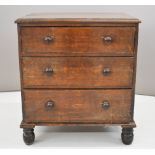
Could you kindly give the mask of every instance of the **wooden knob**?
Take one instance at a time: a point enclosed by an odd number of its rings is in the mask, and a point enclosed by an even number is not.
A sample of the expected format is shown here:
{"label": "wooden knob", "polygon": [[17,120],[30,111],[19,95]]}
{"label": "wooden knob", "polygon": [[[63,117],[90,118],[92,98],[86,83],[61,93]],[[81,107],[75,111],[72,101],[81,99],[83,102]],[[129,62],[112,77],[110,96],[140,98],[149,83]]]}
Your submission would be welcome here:
{"label": "wooden knob", "polygon": [[105,110],[109,109],[110,105],[111,104],[107,101],[103,101],[102,106],[103,109]]}
{"label": "wooden knob", "polygon": [[107,76],[108,75],[111,73],[111,69],[109,68],[104,68],[103,71],[103,75]]}
{"label": "wooden knob", "polygon": [[46,67],[44,71],[47,75],[51,76],[53,73],[53,68],[49,67]]}
{"label": "wooden knob", "polygon": [[113,39],[112,38],[111,36],[104,36],[106,37],[102,37],[105,42],[107,43],[111,43]]}
{"label": "wooden knob", "polygon": [[54,36],[46,36],[45,35],[44,40],[46,43],[50,43],[54,40]]}
{"label": "wooden knob", "polygon": [[51,110],[54,106],[54,101],[50,101],[52,100],[48,101],[47,101],[46,105],[45,103],[46,110]]}

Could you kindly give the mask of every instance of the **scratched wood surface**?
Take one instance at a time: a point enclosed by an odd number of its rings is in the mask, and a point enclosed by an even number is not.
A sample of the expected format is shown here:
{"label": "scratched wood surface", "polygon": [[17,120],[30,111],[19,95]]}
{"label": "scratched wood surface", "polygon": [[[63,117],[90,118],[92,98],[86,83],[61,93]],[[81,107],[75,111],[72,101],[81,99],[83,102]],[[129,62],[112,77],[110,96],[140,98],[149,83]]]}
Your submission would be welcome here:
{"label": "scratched wood surface", "polygon": [[127,14],[123,13],[108,13],[102,12],[98,13],[92,12],[94,13],[90,12],[86,13],[86,12],[78,12],[64,13],[66,12],[59,13],[61,12],[54,13],[54,12],[52,13],[33,13],[25,16],[21,18],[18,18],[15,22],[19,24],[30,23],[30,24],[37,23],[37,24],[44,23],[49,24],[47,23],[56,22],[60,22],[59,24],[67,22],[75,22],[73,23],[80,22],[85,22],[83,23],[92,22],[98,22],[98,24],[101,22],[109,23],[107,22],[116,23],[129,23],[127,24],[134,23],[139,23],[140,21],[140,20]]}
{"label": "scratched wood surface", "polygon": [[[29,122],[81,122],[114,123],[129,123],[131,120],[130,110],[131,106],[131,101],[132,97],[131,95],[132,91],[130,90],[25,90],[24,93],[25,99],[24,106],[25,116],[24,121]],[[109,109],[104,110],[101,104],[105,101],[108,101],[110,105]],[[47,110],[47,101],[54,101],[54,106],[49,110]]]}
{"label": "scratched wood surface", "polygon": [[[136,18],[124,14],[116,13],[65,13],[66,14],[58,13],[47,13],[43,14],[32,14],[25,17],[17,19],[16,22],[18,25],[19,49],[22,100],[23,120],[21,126],[23,128],[33,128],[37,125],[45,125],[49,126],[62,125],[120,125],[125,128],[134,127],[136,126],[133,119],[134,109],[134,99],[136,75],[136,67],[138,36],[138,24],[141,22]],[[111,105],[106,111],[101,105],[106,100]],[[111,72],[107,75],[103,74],[104,69]],[[54,105],[49,111],[46,104]],[[110,38],[109,42],[106,37]]]}
{"label": "scratched wood surface", "polygon": [[[86,55],[93,55],[100,53],[100,55],[113,56],[132,56],[134,53],[134,46],[135,28],[133,27],[60,27],[62,28],[56,27],[41,27],[43,28],[37,27],[25,27],[21,29],[22,43],[22,55],[27,55],[25,56],[34,55],[42,55],[46,54],[51,55],[69,55],[67,56],[74,55],[83,53]],[[46,37],[53,37],[51,41],[45,41]],[[109,41],[103,40],[107,37],[109,37],[113,40]]]}
{"label": "scratched wood surface", "polygon": [[[57,58],[50,57],[46,58],[34,57],[26,57],[22,59],[23,63],[23,82],[24,88],[80,88],[132,88],[133,65],[134,59],[131,57],[119,58],[113,57],[115,58],[107,57],[55,57]],[[46,72],[46,69],[52,69],[51,73]],[[105,69],[109,69],[109,73],[104,73]]]}

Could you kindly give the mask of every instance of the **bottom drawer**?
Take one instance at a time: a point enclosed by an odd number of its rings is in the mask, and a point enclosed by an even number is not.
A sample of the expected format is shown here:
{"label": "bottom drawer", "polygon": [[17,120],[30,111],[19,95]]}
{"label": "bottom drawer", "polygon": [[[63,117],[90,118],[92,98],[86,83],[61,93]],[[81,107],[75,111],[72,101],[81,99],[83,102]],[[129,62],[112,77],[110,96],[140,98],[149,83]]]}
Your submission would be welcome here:
{"label": "bottom drawer", "polygon": [[96,90],[24,90],[24,121],[27,122],[68,122],[91,123],[127,123],[131,121],[131,113],[130,113],[132,97],[132,92],[130,89],[120,90]]}

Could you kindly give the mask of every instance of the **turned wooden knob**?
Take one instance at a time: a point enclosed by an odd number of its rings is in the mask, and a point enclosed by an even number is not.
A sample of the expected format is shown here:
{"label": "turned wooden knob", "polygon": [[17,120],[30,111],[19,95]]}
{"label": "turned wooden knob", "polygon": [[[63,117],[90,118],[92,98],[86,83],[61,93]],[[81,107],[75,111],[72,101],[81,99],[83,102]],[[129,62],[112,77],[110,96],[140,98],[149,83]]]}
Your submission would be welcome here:
{"label": "turned wooden knob", "polygon": [[103,101],[102,106],[103,109],[105,110],[109,109],[110,105],[111,104],[107,101]]}
{"label": "turned wooden knob", "polygon": [[53,68],[51,67],[46,67],[44,71],[48,76],[49,74],[49,76],[53,74]]}
{"label": "turned wooden knob", "polygon": [[47,101],[46,105],[45,103],[46,110],[51,110],[54,106],[54,101],[50,100],[51,101]]}
{"label": "turned wooden knob", "polygon": [[111,43],[113,39],[112,38],[111,36],[104,36],[101,38],[105,41],[103,42],[110,43]]}
{"label": "turned wooden knob", "polygon": [[111,69],[109,68],[104,68],[103,71],[103,75],[107,76],[108,75],[111,73]]}
{"label": "turned wooden knob", "polygon": [[44,38],[44,42],[49,43],[50,43],[54,40],[54,36],[45,36]]}

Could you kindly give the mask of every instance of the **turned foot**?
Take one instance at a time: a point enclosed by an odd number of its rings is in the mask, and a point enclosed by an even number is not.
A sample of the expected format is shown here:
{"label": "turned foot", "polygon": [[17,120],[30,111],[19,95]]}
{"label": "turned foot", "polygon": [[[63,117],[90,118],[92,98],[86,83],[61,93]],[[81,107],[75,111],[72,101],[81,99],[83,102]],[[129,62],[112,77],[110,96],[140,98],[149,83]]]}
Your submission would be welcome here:
{"label": "turned foot", "polygon": [[33,144],[35,138],[34,129],[32,128],[27,128],[23,129],[23,139],[25,143],[25,144],[29,145]]}
{"label": "turned foot", "polygon": [[133,132],[133,128],[122,128],[122,135],[121,133],[122,142],[127,145],[131,144],[133,140],[134,135]]}

